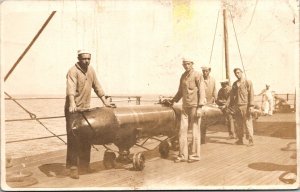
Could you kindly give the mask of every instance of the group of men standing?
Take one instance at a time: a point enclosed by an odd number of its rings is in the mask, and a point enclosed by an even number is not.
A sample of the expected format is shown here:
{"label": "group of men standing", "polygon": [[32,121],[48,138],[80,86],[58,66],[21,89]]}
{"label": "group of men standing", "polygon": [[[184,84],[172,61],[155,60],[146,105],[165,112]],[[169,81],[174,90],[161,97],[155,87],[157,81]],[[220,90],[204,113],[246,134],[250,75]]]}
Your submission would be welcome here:
{"label": "group of men standing", "polygon": [[[181,124],[179,134],[179,154],[175,161],[176,162],[192,162],[200,160],[200,144],[205,144],[206,132],[207,125],[201,125],[202,107],[206,104],[210,104],[215,103],[219,105],[226,117],[229,135],[230,139],[237,138],[236,145],[243,145],[244,131],[248,142],[248,146],[253,146],[253,128],[251,112],[253,111],[254,103],[254,94],[252,82],[243,76],[243,71],[239,68],[234,68],[234,73],[237,79],[233,84],[231,89],[229,82],[227,80],[220,83],[222,87],[217,95],[215,79],[210,76],[211,68],[209,67],[202,67],[202,75],[193,69],[194,60],[187,58],[183,58],[182,64],[185,70],[180,79],[180,82],[178,90],[176,94],[170,101],[171,104],[182,99],[182,105]],[[191,150],[189,150],[188,139],[188,130],[192,130],[192,135]]]}
{"label": "group of men standing", "polygon": [[[228,82],[221,82],[222,87],[217,95],[215,79],[210,76],[211,67],[202,67],[202,74],[193,69],[194,62],[192,59],[184,58],[182,64],[185,70],[180,79],[179,89],[174,97],[170,101],[172,104],[182,99],[182,107],[181,124],[179,132],[179,155],[175,162],[191,162],[200,160],[200,145],[205,143],[206,126],[201,126],[202,108],[206,103],[216,103],[221,106],[228,121],[228,129],[230,135],[233,139],[235,131],[238,139],[236,144],[243,145],[244,125],[246,129],[246,137],[249,141],[249,145],[253,145],[253,131],[252,118],[250,112],[254,105],[253,100],[254,97],[252,83],[244,78],[242,70],[238,68],[234,69],[234,73],[237,78],[231,89]],[[90,155],[91,145],[88,141],[79,143],[72,127],[72,122],[78,114],[74,112],[80,109],[90,107],[91,93],[92,88],[106,107],[113,107],[105,98],[105,94],[97,79],[94,69],[90,65],[91,53],[83,50],[78,51],[78,61],[68,72],[66,77],[67,82],[65,110],[67,139],[67,150],[66,167],[70,172],[70,178],[79,179],[79,172],[85,173],[94,171],[90,167]],[[188,138],[188,130],[193,130],[191,147],[189,151]],[[233,121],[234,116],[236,123],[236,131],[234,130]]]}

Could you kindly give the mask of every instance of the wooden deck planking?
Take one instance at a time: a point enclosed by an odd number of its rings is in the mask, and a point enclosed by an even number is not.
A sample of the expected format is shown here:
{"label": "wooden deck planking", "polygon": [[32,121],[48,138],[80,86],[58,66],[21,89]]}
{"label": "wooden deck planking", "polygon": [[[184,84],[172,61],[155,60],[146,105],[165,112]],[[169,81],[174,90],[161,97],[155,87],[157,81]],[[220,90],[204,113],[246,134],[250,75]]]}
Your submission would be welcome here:
{"label": "wooden deck planking", "polygon": [[[234,179],[234,176],[240,175],[243,169],[245,168],[240,165],[244,161],[249,159],[248,157],[243,154],[245,153],[244,149],[240,149],[241,153],[236,156],[241,156],[241,158],[238,162],[234,157],[237,151],[233,151],[235,152],[224,150],[224,154],[230,153],[231,155],[227,158],[221,158],[224,160],[223,163],[220,163],[220,166],[216,167],[212,165],[210,166],[212,174],[209,174],[211,175],[205,177],[199,184],[206,185],[210,185],[213,183],[216,185],[223,185],[229,182],[226,180],[230,180]],[[231,176],[227,175],[231,172],[233,176]],[[254,156],[250,157],[253,158],[257,158]],[[236,146],[239,147],[245,147],[243,146]]]}
{"label": "wooden deck planking", "polygon": [[[297,164],[296,160],[289,157],[297,151],[293,150],[284,151],[282,148],[286,148],[287,144],[295,141],[295,139],[287,139],[268,136],[254,135],[255,146],[251,147],[234,145],[234,140],[226,140],[228,135],[224,126],[217,131],[210,129],[207,134],[208,138],[208,143],[201,146],[201,161],[192,163],[174,163],[173,160],[178,152],[171,151],[169,159],[161,159],[157,149],[145,153],[146,159],[146,168],[142,171],[135,171],[129,170],[133,165],[120,166],[116,169],[105,170],[102,163],[104,148],[96,146],[101,151],[99,152],[92,148],[91,165],[99,171],[95,173],[82,175],[78,181],[62,175],[50,177],[46,176],[38,167],[41,166],[57,164],[59,168],[63,168],[65,164],[65,150],[56,152],[51,152],[47,154],[29,157],[24,162],[24,159],[15,160],[16,165],[14,167],[7,169],[8,173],[21,169],[21,163],[26,163],[26,170],[31,170],[39,181],[33,188],[50,188],[93,187],[99,187],[116,188],[120,187],[134,189],[140,188],[144,189],[177,188],[179,189],[190,188],[198,189],[210,186],[220,188],[231,186],[242,186],[248,188],[255,186],[259,188],[265,186],[291,187],[292,185],[284,183],[279,180],[279,176],[286,170]],[[275,164],[275,170],[264,170],[264,162],[271,166]],[[141,151],[141,149],[134,148],[131,152]],[[149,147],[154,148],[155,144],[150,142]]]}
{"label": "wooden deck planking", "polygon": [[[212,160],[210,160],[209,156],[206,158],[201,159],[201,161],[192,163],[193,164],[188,164],[188,166],[187,168],[192,170],[192,171],[185,173],[186,172],[186,168],[185,171],[181,174],[184,174],[182,176],[188,180],[196,184],[198,184],[200,180],[201,182],[208,178],[213,177],[219,173],[219,172],[223,172],[222,168],[224,168],[224,164],[222,164],[224,155],[221,153],[215,152],[219,154],[215,156],[215,154],[213,153],[212,152],[210,156],[218,160],[211,164]],[[227,156],[226,158],[230,159],[230,155],[229,157]],[[203,156],[205,155],[204,153]],[[232,162],[234,161],[233,159]]]}

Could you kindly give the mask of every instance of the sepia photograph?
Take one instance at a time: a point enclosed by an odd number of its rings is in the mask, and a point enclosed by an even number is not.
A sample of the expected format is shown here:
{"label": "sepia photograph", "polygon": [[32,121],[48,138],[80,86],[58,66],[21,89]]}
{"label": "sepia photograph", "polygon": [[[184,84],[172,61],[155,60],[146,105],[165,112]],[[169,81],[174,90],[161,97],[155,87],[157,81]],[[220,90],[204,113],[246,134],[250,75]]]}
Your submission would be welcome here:
{"label": "sepia photograph", "polygon": [[54,0],[0,0],[0,33],[1,163],[1,191],[50,191],[137,190],[288,190],[300,188],[299,177],[299,93],[299,50],[299,0]]}

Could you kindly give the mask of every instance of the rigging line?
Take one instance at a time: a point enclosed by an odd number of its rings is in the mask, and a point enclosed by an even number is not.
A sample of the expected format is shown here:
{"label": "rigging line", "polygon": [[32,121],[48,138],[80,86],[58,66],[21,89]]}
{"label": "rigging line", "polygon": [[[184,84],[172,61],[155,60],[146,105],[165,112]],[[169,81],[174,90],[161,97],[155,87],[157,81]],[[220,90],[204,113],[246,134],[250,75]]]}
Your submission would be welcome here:
{"label": "rigging line", "polygon": [[39,36],[43,31],[52,18],[56,12],[57,11],[53,11],[47,19],[43,25],[33,39],[18,59],[13,66],[6,75],[4,79],[5,82],[11,74],[19,63],[23,58],[37,39]]}
{"label": "rigging line", "polygon": [[65,144],[67,144],[64,140],[57,135],[46,127],[39,119],[36,119],[37,122],[41,125],[50,133],[55,137],[56,137],[60,140]]}
{"label": "rigging line", "polygon": [[11,97],[8,93],[4,92],[4,93],[18,105],[26,112],[29,114],[31,119],[35,120],[41,125],[50,133],[59,139],[64,143],[66,144],[66,142],[50,130],[38,119],[37,119],[35,114],[34,114],[29,111],[18,102]]}
{"label": "rigging line", "polygon": [[247,30],[250,26],[252,22],[256,9],[258,1],[259,0],[256,0],[254,9],[253,10],[251,18],[249,24],[248,24],[246,28],[245,26],[245,29],[241,32],[239,33],[242,33]]}
{"label": "rigging line", "polygon": [[9,99],[13,101],[19,106],[26,112],[28,113],[31,119],[35,119],[36,117],[37,116],[29,111],[18,102],[6,92],[4,92],[9,98]]}
{"label": "rigging line", "polygon": [[[11,141],[7,141],[6,144],[11,143],[21,142],[26,141],[36,140],[43,139],[52,138],[56,136],[46,136],[44,137],[40,137],[27,139],[15,140]],[[68,134],[59,134],[61,135],[57,135],[60,136],[65,136]]]}
{"label": "rigging line", "polygon": [[232,16],[230,9],[229,11],[231,18],[232,23],[235,35],[236,42],[237,44],[240,57],[242,65],[244,71],[245,77],[247,80],[246,72],[244,66],[242,57],[238,41],[236,32],[235,27]]}
{"label": "rigging line", "polygon": [[211,60],[214,46],[215,38],[218,24],[219,14],[220,10],[219,8],[218,13],[215,29],[214,36],[212,45],[210,57],[209,62],[209,66],[211,64]]}
{"label": "rigging line", "polygon": [[[14,100],[52,100],[52,99],[56,100],[65,99],[65,97],[38,97],[40,98],[36,97],[27,97],[23,98],[19,97],[20,98],[14,98]],[[10,98],[5,98],[5,100],[13,100]]]}
{"label": "rigging line", "polygon": [[5,120],[5,122],[9,122],[22,121],[27,121],[34,120],[39,119],[37,120],[48,119],[52,119],[63,118],[66,116],[54,116],[52,117],[43,117],[37,118],[23,119],[13,119]]}

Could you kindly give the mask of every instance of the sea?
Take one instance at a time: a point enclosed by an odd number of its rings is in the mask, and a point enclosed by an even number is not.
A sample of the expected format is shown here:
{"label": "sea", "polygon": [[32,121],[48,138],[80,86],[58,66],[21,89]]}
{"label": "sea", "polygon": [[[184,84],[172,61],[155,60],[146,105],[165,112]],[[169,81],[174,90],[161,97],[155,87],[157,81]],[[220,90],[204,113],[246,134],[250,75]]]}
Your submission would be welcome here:
{"label": "sea", "polygon": [[[15,158],[26,157],[49,152],[66,149],[66,144],[62,141],[68,142],[67,141],[65,136],[59,136],[63,141],[55,137],[47,138],[40,138],[44,137],[54,136],[50,131],[57,135],[61,135],[66,134],[65,117],[50,119],[41,119],[42,125],[37,120],[20,120],[23,119],[30,119],[30,115],[26,112],[12,100],[5,100],[5,115],[4,113],[5,120],[19,120],[6,122],[4,128],[2,125],[2,135],[5,131],[5,146],[1,148],[4,150],[6,155]],[[64,108],[65,100],[63,96],[29,96],[31,97],[26,96],[25,98],[36,98],[34,99],[25,99],[17,100],[21,105],[31,113],[35,114],[38,118],[45,117],[51,117],[64,116]],[[118,106],[136,105],[136,101],[134,97],[130,97],[130,101],[125,95],[119,98],[113,98],[111,103],[115,103]],[[143,95],[141,98],[141,105],[151,105],[159,102],[159,95]],[[91,108],[104,106],[99,98],[93,97],[91,100]],[[14,98],[22,98],[22,96],[17,96]],[[25,141],[18,141],[23,140]]]}

